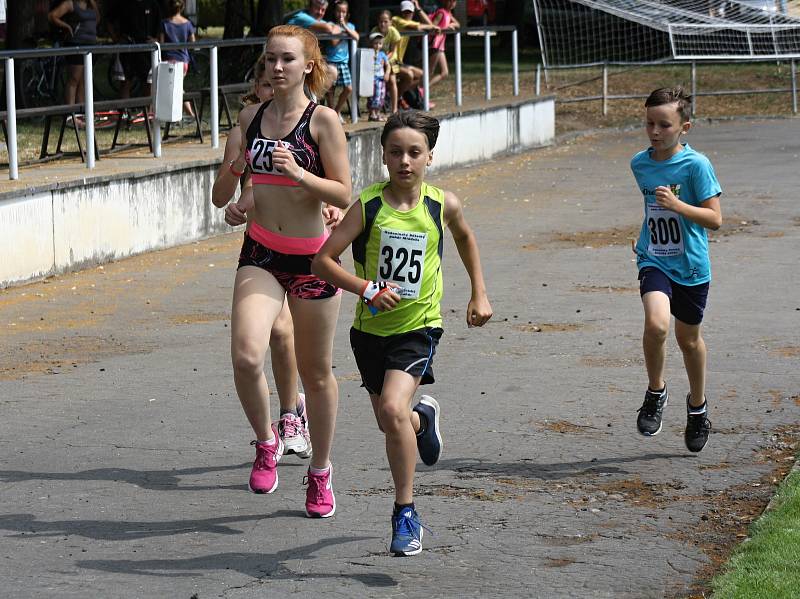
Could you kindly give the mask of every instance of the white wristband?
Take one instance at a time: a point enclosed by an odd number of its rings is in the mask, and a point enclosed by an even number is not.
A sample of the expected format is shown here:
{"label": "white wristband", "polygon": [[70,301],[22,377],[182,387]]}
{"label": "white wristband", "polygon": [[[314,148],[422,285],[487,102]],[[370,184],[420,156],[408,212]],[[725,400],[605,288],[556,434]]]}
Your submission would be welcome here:
{"label": "white wristband", "polygon": [[296,183],[298,183],[298,184],[303,180],[305,172],[305,171],[306,170],[301,168],[301,172],[299,177],[300,178],[296,179]]}
{"label": "white wristband", "polygon": [[362,296],[366,302],[370,302],[378,293],[382,288],[380,284],[374,281],[369,281],[367,284],[362,293]]}

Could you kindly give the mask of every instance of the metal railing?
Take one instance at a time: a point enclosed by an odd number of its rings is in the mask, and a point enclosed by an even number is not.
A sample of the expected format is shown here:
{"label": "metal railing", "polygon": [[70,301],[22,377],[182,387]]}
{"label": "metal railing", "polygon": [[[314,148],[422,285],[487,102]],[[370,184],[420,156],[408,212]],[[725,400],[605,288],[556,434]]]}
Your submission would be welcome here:
{"label": "metal railing", "polygon": [[[614,100],[646,99],[650,93],[609,94],[609,67],[616,66],[634,68],[662,66],[687,66],[687,61],[662,61],[655,63],[651,62],[639,63],[624,63],[602,62],[583,65],[574,65],[559,67],[548,66],[544,70],[545,82],[548,78],[548,72],[560,70],[572,70],[601,67],[600,74],[561,86],[556,89],[564,89],[598,81],[602,81],[601,94],[566,98],[556,98],[556,103],[565,104],[595,101],[601,102],[603,116],[608,115],[609,103]],[[693,98],[704,97],[763,94],[791,94],[792,114],[798,114],[798,90],[796,61],[791,59],[788,63],[790,68],[791,86],[787,88],[766,88],[699,91],[697,81],[697,61],[688,62],[690,69],[690,93]],[[740,65],[750,63],[775,63],[774,59],[763,58],[743,61],[703,61],[702,65],[711,64]],[[541,95],[541,84],[542,64],[537,65],[535,91],[536,95]],[[691,106],[691,116],[695,118],[697,101],[692,101]]]}
{"label": "metal railing", "polygon": [[[94,55],[150,52],[153,75],[161,58],[161,51],[184,49],[195,50],[208,48],[209,52],[209,83],[211,148],[219,148],[219,96],[220,90],[218,48],[263,45],[266,41],[266,37],[229,40],[220,39],[206,40],[187,43],[152,43],[117,45],[97,45],[0,51],[0,59],[5,60],[6,93],[7,148],[9,160],[9,179],[15,180],[19,178],[15,68],[15,60],[51,58],[55,56],[84,55],[84,112],[86,147],[86,168],[95,169],[94,101],[93,60]],[[500,32],[510,32],[512,37],[513,95],[519,95],[519,70],[517,29],[512,26],[487,26],[463,29],[467,35],[482,35],[484,39],[485,99],[491,100],[491,37]],[[350,66],[354,81],[350,105],[352,123],[358,122],[358,85],[357,42],[345,34],[334,35],[318,34],[318,39],[322,41],[334,39],[347,40],[350,45]],[[430,110],[429,37],[436,34],[432,32],[406,31],[402,35],[422,38],[423,102],[424,111]],[[455,78],[455,102],[458,107],[463,104],[462,83],[462,30],[440,32],[454,38]],[[153,157],[161,157],[161,123],[154,120]],[[156,98],[156,79],[154,75],[151,89],[152,103]]]}

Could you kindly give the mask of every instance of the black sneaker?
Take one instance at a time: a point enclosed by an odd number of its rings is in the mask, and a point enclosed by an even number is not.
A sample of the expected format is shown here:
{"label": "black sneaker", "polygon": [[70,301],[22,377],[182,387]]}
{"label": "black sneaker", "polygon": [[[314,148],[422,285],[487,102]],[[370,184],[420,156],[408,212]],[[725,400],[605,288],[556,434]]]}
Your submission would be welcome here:
{"label": "black sneaker", "polygon": [[711,422],[707,417],[707,409],[698,414],[690,413],[689,400],[690,395],[687,394],[687,422],[684,436],[686,447],[692,452],[700,452],[707,443],[712,426]]}
{"label": "black sneaker", "polygon": [[659,433],[662,428],[662,412],[668,401],[668,393],[666,383],[662,392],[654,392],[648,388],[642,406],[638,409],[637,426],[639,433],[645,436],[653,436]]}

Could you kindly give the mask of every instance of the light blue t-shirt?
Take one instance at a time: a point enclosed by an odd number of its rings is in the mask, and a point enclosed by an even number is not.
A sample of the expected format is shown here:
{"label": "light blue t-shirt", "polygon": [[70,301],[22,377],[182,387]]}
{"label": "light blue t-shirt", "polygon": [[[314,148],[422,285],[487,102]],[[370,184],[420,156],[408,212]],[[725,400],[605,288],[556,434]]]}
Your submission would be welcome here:
{"label": "light blue t-shirt", "polygon": [[[329,42],[326,42],[326,60],[330,63],[345,63],[349,62],[349,47],[350,43],[348,39],[341,39],[338,44],[333,45]],[[349,22],[346,25],[348,29],[355,31],[355,26]]]}
{"label": "light blue t-shirt", "polygon": [[698,285],[711,280],[707,233],[704,227],[674,212],[661,207],[656,202],[655,191],[658,186],[669,186],[680,200],[688,204],[699,207],[701,203],[721,193],[722,189],[716,177],[713,167],[708,159],[685,144],[683,150],[667,160],[657,161],[651,157],[652,148],[637,153],[631,161],[631,169],[644,199],[644,219],[636,248],[638,269],[651,266],[659,269],[675,282],[684,285]]}
{"label": "light blue t-shirt", "polygon": [[307,12],[303,10],[297,12],[293,15],[287,20],[287,24],[294,25],[307,29],[312,25],[318,22],[316,19]]}

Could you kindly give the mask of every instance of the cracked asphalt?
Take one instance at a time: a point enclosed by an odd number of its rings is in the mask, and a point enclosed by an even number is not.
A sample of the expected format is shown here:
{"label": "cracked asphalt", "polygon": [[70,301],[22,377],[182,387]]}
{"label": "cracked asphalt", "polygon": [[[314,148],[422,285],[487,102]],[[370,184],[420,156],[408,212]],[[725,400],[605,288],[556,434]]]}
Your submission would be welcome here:
{"label": "cracked asphalt", "polygon": [[758,514],[793,461],[800,423],[800,299],[797,286],[800,222],[796,191],[800,122],[789,119],[700,123],[690,132],[689,143],[710,156],[722,184],[724,224],[711,243],[714,274],[705,325],[709,356],[708,396],[714,431],[706,450],[695,456],[683,447],[683,397],[688,389],[676,343],[670,338],[667,373],[672,396],[661,435],[646,440],[635,433],[635,420],[646,382],[640,346],[642,316],[629,241],[636,233],[643,209],[627,163],[646,141],[642,131],[597,133],[555,147],[432,176],[434,183],[458,192],[479,241],[495,316],[483,330],[468,330],[463,323],[469,287],[451,240],[445,248],[445,333],[436,358],[437,384],[427,389],[442,405],[444,452],[439,465],[417,469],[416,502],[428,532],[422,555],[404,559],[387,556],[392,495],[382,436],[377,430],[347,342],[354,297],[344,298],[334,352],[341,402],[333,460],[338,512],[329,521],[303,518],[305,462],[288,455],[279,465],[280,487],[270,496],[247,492],[251,434],[232,388],[228,324],[231,288],[240,232],[0,292],[0,594],[10,597],[276,597],[299,593],[338,597],[669,597],[697,595]]}

